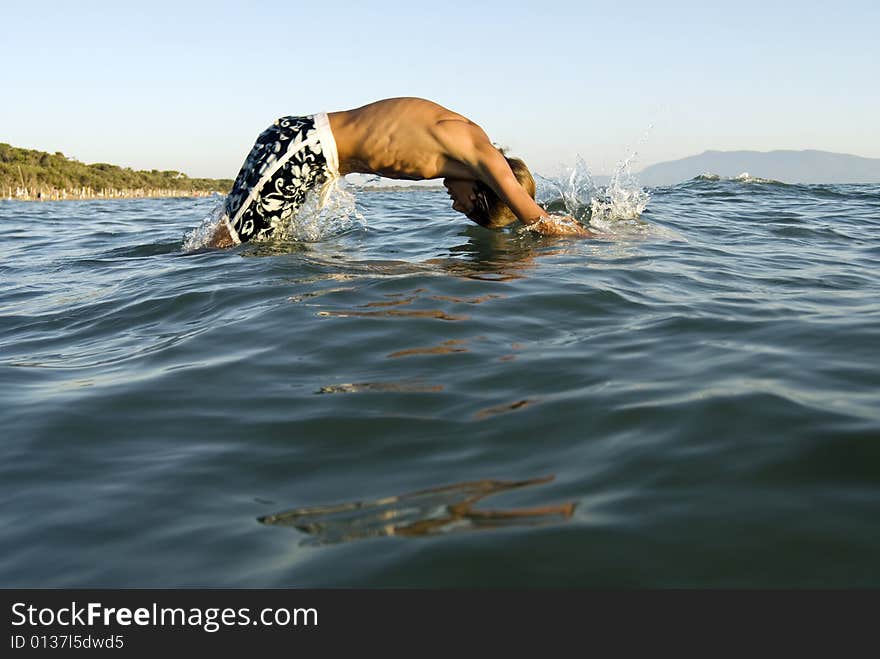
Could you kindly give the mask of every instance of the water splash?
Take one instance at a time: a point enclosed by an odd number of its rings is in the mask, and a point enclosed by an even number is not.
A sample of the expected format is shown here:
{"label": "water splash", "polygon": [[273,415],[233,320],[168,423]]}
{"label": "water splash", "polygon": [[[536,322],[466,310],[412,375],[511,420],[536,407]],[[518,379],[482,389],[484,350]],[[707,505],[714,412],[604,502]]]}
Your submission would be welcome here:
{"label": "water splash", "polygon": [[[315,242],[366,224],[365,218],[357,209],[355,195],[342,178],[336,178],[329,181],[320,189],[310,190],[298,211],[290,216],[276,221],[275,228],[271,241],[302,242]],[[183,251],[191,251],[206,248],[224,214],[224,201],[215,206],[199,225],[185,236],[183,244]]]}
{"label": "water splash", "polygon": [[591,225],[604,231],[613,233],[619,232],[626,223],[631,228],[640,227],[639,219],[650,201],[650,195],[640,185],[636,177],[630,170],[638,155],[634,153],[617,166],[609,184],[600,196],[591,199],[590,206],[590,221]]}
{"label": "water splash", "polygon": [[628,158],[618,164],[607,186],[597,186],[584,159],[577,155],[574,167],[566,167],[555,177],[536,176],[536,200],[552,213],[564,213],[587,225],[604,233],[611,234],[642,232],[648,225],[640,220],[641,215],[648,206],[650,194],[642,188],[631,169],[637,158],[637,153],[633,152]]}
{"label": "water splash", "polygon": [[214,235],[224,213],[225,199],[215,205],[198,226],[186,234],[183,241],[182,249],[186,252],[194,251],[206,248]]}
{"label": "water splash", "polygon": [[335,178],[325,184],[321,190],[311,190],[307,194],[302,206],[284,226],[278,227],[276,235],[278,240],[304,242],[316,242],[352,229],[365,226],[366,220],[356,207],[356,197],[350,186],[342,178]]}
{"label": "water splash", "polygon": [[577,155],[574,167],[563,166],[559,174],[554,177],[545,177],[536,173],[536,201],[552,213],[565,213],[584,223],[589,221],[591,202],[600,192],[594,181],[588,166],[582,157]]}

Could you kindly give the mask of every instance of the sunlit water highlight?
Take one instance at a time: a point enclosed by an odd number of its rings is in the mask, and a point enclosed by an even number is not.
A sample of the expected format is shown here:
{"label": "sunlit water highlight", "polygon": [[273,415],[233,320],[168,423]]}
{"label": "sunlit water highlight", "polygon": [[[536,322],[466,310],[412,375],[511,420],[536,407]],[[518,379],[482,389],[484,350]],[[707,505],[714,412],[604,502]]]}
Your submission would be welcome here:
{"label": "sunlit water highlight", "polygon": [[620,179],[620,189],[596,190],[575,167],[575,179],[551,179],[559,196],[546,200],[602,232],[595,240],[562,240],[472,227],[450,209],[444,192],[359,192],[333,222],[299,225],[299,240],[251,244],[224,251],[184,250],[184,237],[208,217],[218,200],[136,200],[48,203],[1,202],[0,288],[0,521],[0,585],[10,586],[808,586],[879,585],[880,373],[880,186],[798,186],[758,180],[697,180],[644,192]]}

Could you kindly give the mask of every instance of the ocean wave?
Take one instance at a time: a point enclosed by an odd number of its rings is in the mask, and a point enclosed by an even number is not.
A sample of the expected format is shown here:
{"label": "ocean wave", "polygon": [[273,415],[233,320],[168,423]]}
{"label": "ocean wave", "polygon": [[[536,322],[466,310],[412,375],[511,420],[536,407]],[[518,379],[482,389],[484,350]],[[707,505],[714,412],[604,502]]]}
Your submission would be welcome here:
{"label": "ocean wave", "polygon": [[714,197],[726,197],[737,196],[746,191],[765,194],[770,193],[798,194],[801,199],[842,200],[850,201],[856,199],[870,203],[880,202],[880,198],[875,185],[867,184],[800,183],[779,181],[775,179],[756,177],[745,172],[733,177],[725,177],[712,173],[704,173],[677,184],[651,187],[655,194],[662,194],[666,191],[702,191]]}
{"label": "ocean wave", "polygon": [[712,173],[707,172],[692,178],[689,182],[729,182],[745,184],[760,184],[784,186],[788,186],[793,185],[778,180],[753,176],[747,172],[743,172],[735,176],[727,177]]}

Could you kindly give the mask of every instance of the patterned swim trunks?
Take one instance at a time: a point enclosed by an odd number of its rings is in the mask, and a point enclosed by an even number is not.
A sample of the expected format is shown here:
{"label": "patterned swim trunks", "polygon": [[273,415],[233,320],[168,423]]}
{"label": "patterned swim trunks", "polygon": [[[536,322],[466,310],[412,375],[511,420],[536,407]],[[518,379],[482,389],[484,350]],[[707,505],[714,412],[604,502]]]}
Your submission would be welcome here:
{"label": "patterned swim trunks", "polygon": [[338,157],[335,142],[326,112],[313,115],[300,117],[289,116],[280,118],[260,135],[245,161],[225,201],[224,220],[234,241],[238,243],[269,237],[286,224],[301,206],[308,191],[338,178]]}

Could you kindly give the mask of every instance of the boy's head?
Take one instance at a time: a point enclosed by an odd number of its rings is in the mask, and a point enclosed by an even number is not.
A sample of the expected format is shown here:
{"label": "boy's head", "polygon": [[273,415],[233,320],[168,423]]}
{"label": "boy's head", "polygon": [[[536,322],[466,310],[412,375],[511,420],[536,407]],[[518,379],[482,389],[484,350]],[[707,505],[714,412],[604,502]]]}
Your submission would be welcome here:
{"label": "boy's head", "polygon": [[[496,194],[492,189],[481,181],[462,179],[445,179],[444,184],[453,200],[453,209],[463,213],[470,219],[482,226],[493,229],[503,227],[517,220],[516,216],[511,210]],[[520,159],[505,157],[516,179],[534,200],[536,187],[534,179],[524,162]]]}

